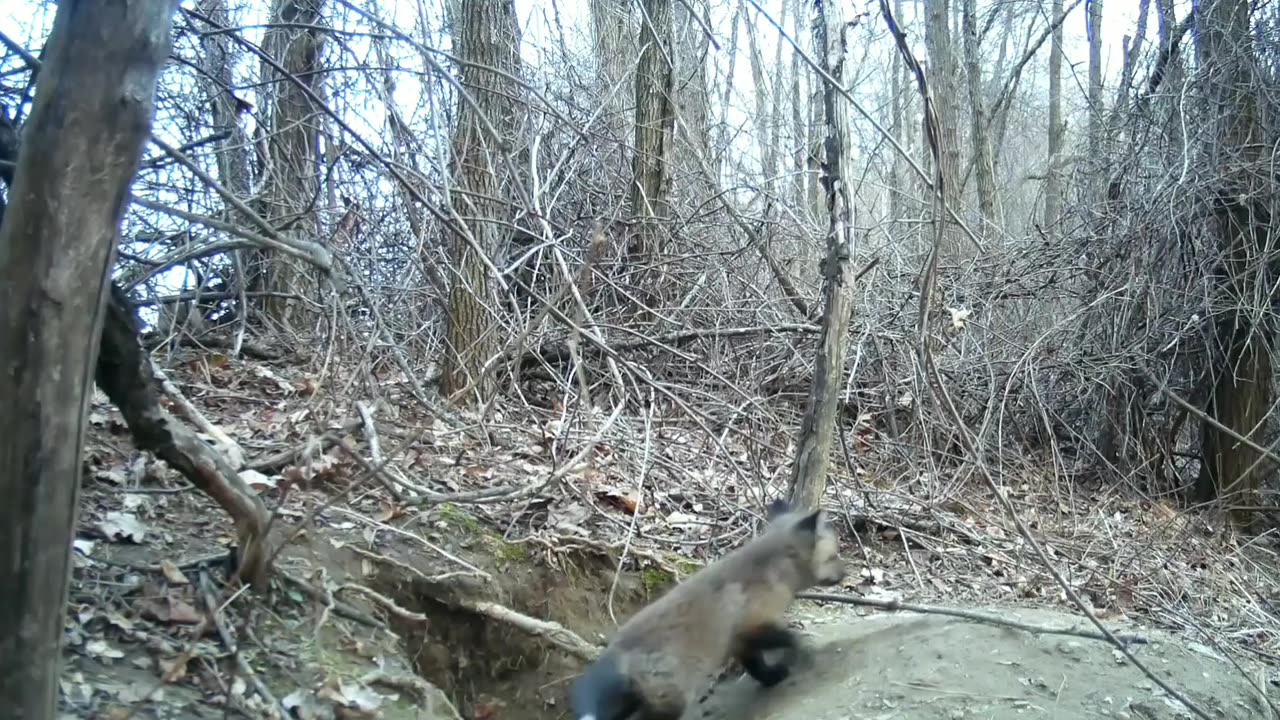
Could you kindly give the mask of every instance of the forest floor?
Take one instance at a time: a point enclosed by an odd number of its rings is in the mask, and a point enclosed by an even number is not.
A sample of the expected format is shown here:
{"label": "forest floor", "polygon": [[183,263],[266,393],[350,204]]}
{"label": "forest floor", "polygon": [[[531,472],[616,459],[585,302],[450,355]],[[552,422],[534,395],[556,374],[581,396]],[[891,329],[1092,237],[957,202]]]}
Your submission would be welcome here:
{"label": "forest floor", "polygon": [[[289,365],[190,352],[168,375],[200,412],[238,442],[249,459],[245,477],[286,525],[306,528],[280,552],[270,592],[224,592],[222,560],[234,534],[228,516],[168,467],[134,449],[120,416],[98,393],[91,408],[59,702],[65,718],[262,717],[273,704],[300,718],[445,718],[539,720],[568,717],[566,687],[582,666],[582,642],[599,643],[626,617],[696,566],[742,540],[753,524],[746,512],[726,514],[727,506],[749,507],[744,474],[779,488],[789,457],[773,458],[764,473],[730,437],[717,445],[686,425],[593,415],[568,425],[554,417],[496,420],[485,436],[427,417],[395,377],[374,379],[373,423],[361,423],[350,389],[317,392],[317,379]],[[1114,488],[1088,490],[1034,471],[1030,462],[999,476],[1019,512],[1069,583],[1106,625],[1149,640],[1131,648],[1137,659],[1215,718],[1262,718],[1280,680],[1280,567],[1277,538],[1236,535],[1215,518]],[[808,601],[796,604],[795,620],[813,636],[812,666],[767,694],[740,680],[725,683],[689,718],[1172,718],[1190,716],[1108,643],[1083,637],[1013,630],[959,618]],[[1087,625],[977,481],[957,470],[922,473],[868,457],[854,478],[835,474],[831,491],[852,570],[843,594],[989,611],[1038,625]],[[345,447],[389,461],[371,480]],[[631,525],[637,496],[650,509]],[[628,571],[614,574],[620,554]]]}

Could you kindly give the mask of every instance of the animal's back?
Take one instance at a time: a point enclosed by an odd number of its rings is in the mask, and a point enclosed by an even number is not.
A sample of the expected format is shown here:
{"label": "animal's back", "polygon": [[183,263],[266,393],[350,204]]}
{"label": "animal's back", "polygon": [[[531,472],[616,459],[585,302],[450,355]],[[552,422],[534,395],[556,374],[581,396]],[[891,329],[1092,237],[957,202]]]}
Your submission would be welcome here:
{"label": "animal's back", "polygon": [[719,672],[734,653],[735,641],[744,629],[756,623],[775,619],[783,613],[791,597],[771,575],[773,558],[784,549],[768,535],[759,537],[699,571],[641,610],[619,630],[609,647],[619,659],[620,669],[632,678],[638,692],[652,702],[666,703],[677,695],[686,700]]}

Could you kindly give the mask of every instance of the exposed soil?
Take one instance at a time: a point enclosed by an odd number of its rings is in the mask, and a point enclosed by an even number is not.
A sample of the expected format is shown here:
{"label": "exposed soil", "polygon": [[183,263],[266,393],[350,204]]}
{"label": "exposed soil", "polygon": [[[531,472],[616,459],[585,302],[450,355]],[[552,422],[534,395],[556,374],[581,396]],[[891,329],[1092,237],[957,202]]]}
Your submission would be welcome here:
{"label": "exposed soil", "polygon": [[[704,705],[690,710],[685,717],[703,720],[885,720],[902,718],[911,720],[1129,718],[1145,720],[1170,720],[1192,716],[1107,643],[1061,635],[1040,635],[948,617],[907,614],[876,615],[856,620],[849,611],[803,608],[798,614],[809,616],[812,650],[803,667],[781,686],[765,691],[746,676],[720,685]],[[1187,645],[1159,631],[1129,628],[1152,642],[1132,646],[1135,656],[1216,719],[1241,720],[1271,717],[1267,705],[1236,668],[1205,646]],[[997,613],[1038,625],[1062,627],[1077,624],[1078,618],[1051,610],[998,608]],[[1256,668],[1249,668],[1255,678],[1262,677]]]}

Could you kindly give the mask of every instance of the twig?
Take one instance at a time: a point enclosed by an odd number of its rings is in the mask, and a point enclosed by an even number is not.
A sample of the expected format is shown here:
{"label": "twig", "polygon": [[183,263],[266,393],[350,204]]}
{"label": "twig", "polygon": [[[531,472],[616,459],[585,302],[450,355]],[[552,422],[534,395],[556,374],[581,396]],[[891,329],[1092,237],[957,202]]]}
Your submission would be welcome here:
{"label": "twig", "polygon": [[[245,468],[265,472],[278,469],[292,462],[302,455],[312,444],[312,439],[308,437],[306,441],[294,447],[248,463]],[[343,436],[360,428],[362,423],[360,418],[346,420],[338,427],[325,432],[314,441],[321,451],[326,450],[339,442]]]}
{"label": "twig", "polygon": [[404,691],[417,695],[420,702],[426,704],[425,717],[436,718],[438,714],[433,706],[436,701],[443,703],[454,720],[461,720],[461,716],[445,694],[437,687],[420,676],[410,674],[394,675],[382,670],[373,670],[360,677],[361,684],[372,685],[377,684]]}
{"label": "twig", "polygon": [[[334,601],[332,608],[334,614],[349,620],[371,627],[379,629],[388,629],[386,624],[340,601]],[[278,571],[276,575],[294,586],[310,598],[318,602],[328,602],[325,593],[310,584],[283,571]]]}
{"label": "twig", "polygon": [[278,716],[282,718],[290,717],[289,713],[256,673],[240,651],[236,643],[223,623],[218,619],[219,611],[219,603],[207,573],[201,572],[199,576],[200,595],[206,607],[206,611],[223,644],[234,657],[238,669],[252,684],[259,695],[276,711]]}
{"label": "twig", "polygon": [[347,583],[338,587],[339,591],[345,590],[362,594],[389,612],[403,619],[414,622],[423,623],[428,621],[428,617],[424,614],[411,611],[401,607],[391,599],[365,586],[354,583]]}
{"label": "twig", "polygon": [[585,640],[575,633],[556,622],[534,618],[491,601],[441,600],[449,605],[505,623],[532,636],[542,638],[571,654],[585,661],[591,661],[600,655],[601,649]]}

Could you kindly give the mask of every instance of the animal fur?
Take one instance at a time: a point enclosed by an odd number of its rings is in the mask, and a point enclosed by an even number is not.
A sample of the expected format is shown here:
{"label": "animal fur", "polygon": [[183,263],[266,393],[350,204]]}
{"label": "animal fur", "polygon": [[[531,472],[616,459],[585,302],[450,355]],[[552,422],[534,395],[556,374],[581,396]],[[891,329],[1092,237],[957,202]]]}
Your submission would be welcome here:
{"label": "animal fur", "polygon": [[[648,720],[678,720],[697,692],[728,660],[737,658],[749,675],[768,688],[790,675],[789,661],[799,646],[795,634],[784,625],[783,615],[798,592],[816,585],[837,585],[846,574],[834,530],[825,522],[821,512],[796,512],[780,500],[769,506],[770,523],[759,536],[697,572],[622,625],[603,654],[575,683],[570,695],[576,720],[624,720],[636,713]],[[766,651],[786,650],[785,660],[771,665],[764,660]]]}

